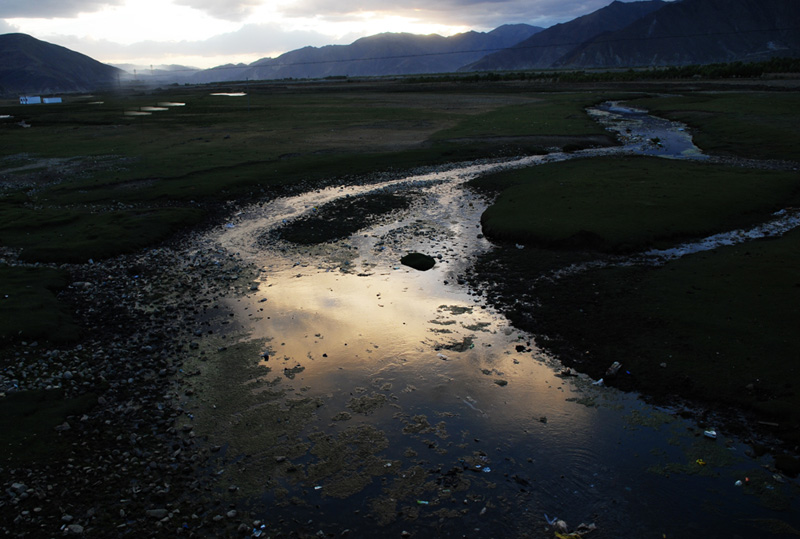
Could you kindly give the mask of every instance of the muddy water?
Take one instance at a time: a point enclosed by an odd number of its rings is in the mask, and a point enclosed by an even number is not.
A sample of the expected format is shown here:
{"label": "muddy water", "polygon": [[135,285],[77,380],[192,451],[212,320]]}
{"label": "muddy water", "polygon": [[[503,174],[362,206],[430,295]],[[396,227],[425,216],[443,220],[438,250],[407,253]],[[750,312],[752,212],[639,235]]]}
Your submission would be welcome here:
{"label": "muddy water", "polygon": [[[194,417],[215,417],[204,426],[212,441],[224,447],[218,470],[223,488],[228,484],[237,488],[233,501],[263,521],[253,528],[254,535],[293,531],[338,535],[347,529],[354,537],[399,536],[404,530],[416,537],[553,537],[548,520],[563,519],[572,531],[581,523],[597,525],[591,537],[754,537],[789,523],[798,528],[796,485],[763,469],[739,441],[720,432],[714,440],[702,433],[714,425],[697,425],[580,375],[572,376],[490,307],[480,293],[463,286],[461,276],[478,254],[493,248],[480,234],[479,217],[487,204],[461,187],[465,180],[498,168],[529,166],[576,156],[556,154],[503,163],[478,163],[371,185],[324,189],[246,209],[205,240],[235,253],[258,270],[248,295],[219,299],[233,322],[217,326],[217,340],[205,343],[206,390],[194,404]],[[346,239],[311,248],[264,239],[270,230],[342,197],[396,190],[415,197],[409,211]],[[631,152],[702,159],[683,128],[610,103],[592,114],[623,135],[624,147],[589,151],[577,155]],[[423,273],[400,264],[400,257],[415,250],[437,258],[434,268]]]}

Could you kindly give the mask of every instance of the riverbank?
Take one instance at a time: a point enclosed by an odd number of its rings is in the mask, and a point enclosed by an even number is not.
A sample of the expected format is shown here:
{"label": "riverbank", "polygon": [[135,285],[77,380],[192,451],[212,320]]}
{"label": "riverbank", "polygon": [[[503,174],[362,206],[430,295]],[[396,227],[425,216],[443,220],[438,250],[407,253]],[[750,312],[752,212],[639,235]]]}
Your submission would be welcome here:
{"label": "riverbank", "polygon": [[[501,247],[480,259],[471,280],[517,326],[538,336],[537,343],[560,358],[568,366],[621,389],[637,391],[654,402],[671,407],[684,402],[698,410],[699,421],[751,440],[756,452],[771,448],[781,469],[794,476],[798,473],[797,447],[800,440],[800,395],[794,385],[798,367],[796,360],[799,289],[796,282],[798,232],[729,246],[721,242],[693,255],[665,262],[647,261],[640,253],[728,230],[745,229],[771,217],[772,212],[798,205],[798,176],[786,163],[749,170],[738,166],[666,162],[652,170],[649,160],[610,159],[581,163],[576,161],[482,178],[472,184],[501,194],[484,215],[485,233],[501,241]],[[514,214],[524,208],[525,219]]]}

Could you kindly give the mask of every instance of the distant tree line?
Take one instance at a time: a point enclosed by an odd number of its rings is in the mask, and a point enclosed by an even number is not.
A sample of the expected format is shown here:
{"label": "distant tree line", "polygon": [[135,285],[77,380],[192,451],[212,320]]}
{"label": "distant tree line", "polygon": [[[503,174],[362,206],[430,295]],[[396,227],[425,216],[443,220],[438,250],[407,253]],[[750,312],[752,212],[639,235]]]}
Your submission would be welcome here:
{"label": "distant tree line", "polygon": [[449,74],[411,77],[405,79],[409,82],[460,81],[471,82],[516,81],[580,82],[620,82],[648,80],[713,79],[748,78],[758,78],[769,74],[792,73],[800,73],[800,58],[775,58],[759,62],[743,62],[719,63],[700,65],[672,66],[663,66],[622,70],[572,71],[552,71],[486,72],[463,74]]}

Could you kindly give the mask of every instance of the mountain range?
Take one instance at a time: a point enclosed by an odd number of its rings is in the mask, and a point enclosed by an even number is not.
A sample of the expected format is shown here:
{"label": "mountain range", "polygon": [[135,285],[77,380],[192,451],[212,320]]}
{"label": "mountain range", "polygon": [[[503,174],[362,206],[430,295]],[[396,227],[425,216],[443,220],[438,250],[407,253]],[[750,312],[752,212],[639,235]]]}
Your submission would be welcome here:
{"label": "mountain range", "polygon": [[647,0],[634,2],[615,1],[603,8],[570,21],[544,29],[526,24],[507,24],[488,32],[468,32],[448,37],[399,33],[384,33],[362,38],[350,44],[300,48],[273,58],[264,58],[250,64],[230,64],[202,70],[174,65],[135,71],[132,65],[123,70],[103,64],[79,53],[20,34],[0,35],[0,95],[11,95],[28,92],[47,93],[87,91],[131,79],[152,84],[217,82],[221,81],[400,75],[501,70],[610,68],[700,64],[722,62],[762,60],[777,56],[800,57],[800,0]]}

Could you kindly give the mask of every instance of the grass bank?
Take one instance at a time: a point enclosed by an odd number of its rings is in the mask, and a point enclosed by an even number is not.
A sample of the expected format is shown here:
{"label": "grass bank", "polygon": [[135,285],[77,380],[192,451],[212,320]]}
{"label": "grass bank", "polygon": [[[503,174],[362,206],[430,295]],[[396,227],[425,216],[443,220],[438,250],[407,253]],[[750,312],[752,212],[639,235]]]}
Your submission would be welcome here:
{"label": "grass bank", "polygon": [[[796,357],[800,339],[795,328],[800,317],[800,280],[796,271],[800,264],[800,232],[794,231],[784,237],[722,248],[674,261],[657,268],[625,267],[608,268],[576,275],[554,282],[537,282],[535,295],[545,300],[533,313],[539,330],[551,337],[545,343],[577,367],[624,389],[635,389],[668,401],[670,394],[705,402],[729,404],[752,412],[757,420],[777,424],[775,431],[794,444],[800,442],[800,388],[797,383],[800,366]],[[616,360],[624,366],[616,377],[609,380],[604,371]]]}
{"label": "grass bank", "polygon": [[484,189],[503,191],[482,216],[484,233],[492,239],[553,248],[590,248],[612,252],[630,251],[653,246],[664,246],[674,242],[762,222],[765,215],[791,204],[800,203],[800,177],[794,172],[775,172],[646,157],[624,158],[610,157],[568,161],[487,176],[472,183]]}

